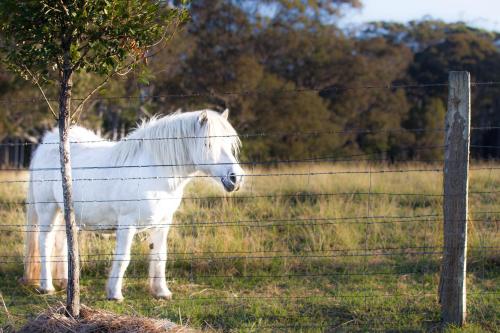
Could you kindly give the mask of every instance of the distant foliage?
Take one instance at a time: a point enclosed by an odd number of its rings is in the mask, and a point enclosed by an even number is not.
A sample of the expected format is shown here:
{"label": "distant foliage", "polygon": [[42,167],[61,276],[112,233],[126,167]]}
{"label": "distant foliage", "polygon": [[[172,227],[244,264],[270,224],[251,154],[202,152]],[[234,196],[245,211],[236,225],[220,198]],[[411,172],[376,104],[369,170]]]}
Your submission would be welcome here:
{"label": "distant foliage", "polygon": [[[173,112],[179,108],[186,110],[207,107],[231,110],[230,119],[242,133],[275,132],[273,137],[248,138],[242,153],[249,158],[293,158],[299,156],[342,156],[369,154],[367,158],[410,159],[441,159],[441,148],[425,148],[443,145],[443,132],[435,130],[442,128],[447,100],[447,87],[436,87],[405,89],[363,89],[359,87],[413,84],[446,83],[449,70],[469,70],[474,81],[500,81],[500,38],[498,34],[468,27],[463,24],[448,24],[438,21],[421,21],[402,24],[375,22],[354,33],[343,31],[336,24],[347,9],[361,6],[358,0],[314,1],[274,0],[262,1],[198,0],[190,2],[189,9],[191,19],[184,30],[173,38],[167,48],[150,59],[150,70],[140,81],[138,76],[113,81],[107,89],[100,92],[100,97],[127,96],[133,99],[106,99],[90,101],[82,122],[114,138],[134,127],[138,118]],[[473,87],[473,126],[494,126],[500,124],[500,87]],[[0,105],[0,130],[24,132],[38,135],[47,125],[37,117],[14,129],[8,125],[19,118],[21,106]],[[27,89],[9,76],[0,76],[0,94],[5,98],[15,98]],[[487,146],[500,145],[500,130],[473,132],[473,144]],[[82,33],[102,33],[124,29],[109,18],[95,23]],[[113,66],[114,57],[119,57],[122,47],[134,47],[124,40],[109,50],[114,55],[100,65],[103,73]],[[472,150],[475,157],[500,157],[500,149],[479,148]],[[97,76],[89,75],[74,83],[76,95],[92,82],[97,80]],[[312,131],[324,134],[300,136],[293,133]],[[141,34],[140,19],[130,18],[139,25],[132,30]],[[374,131],[362,133],[350,130],[360,128]],[[51,55],[49,50],[41,50],[40,57]],[[191,97],[168,97],[171,95],[196,95]],[[315,89],[308,92],[290,92],[296,90]],[[42,112],[43,105],[33,112]],[[100,47],[98,42],[89,49]]]}

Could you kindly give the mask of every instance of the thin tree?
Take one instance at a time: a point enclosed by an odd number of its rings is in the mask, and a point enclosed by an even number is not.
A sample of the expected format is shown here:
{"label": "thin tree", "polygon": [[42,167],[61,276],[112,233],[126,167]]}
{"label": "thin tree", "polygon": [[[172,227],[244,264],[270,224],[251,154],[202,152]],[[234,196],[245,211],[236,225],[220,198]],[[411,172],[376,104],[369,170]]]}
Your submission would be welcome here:
{"label": "thin tree", "polygon": [[[161,46],[171,34],[172,28],[177,26],[187,18],[186,11],[169,5],[170,1],[152,0],[1,0],[0,5],[0,25],[2,60],[13,70],[26,79],[30,80],[38,87],[50,110],[58,122],[60,141],[59,145],[64,206],[64,215],[68,244],[68,262],[69,266],[67,294],[67,313],[74,317],[78,317],[80,312],[78,243],[72,200],[72,182],[68,133],[72,122],[82,110],[86,101],[115,75],[127,73],[133,68],[145,61],[145,54],[152,55],[151,51]],[[71,105],[72,97],[73,76],[82,71],[97,73],[104,78],[74,109]],[[50,99],[45,95],[43,87],[51,84],[58,84],[59,90],[58,99]],[[58,102],[58,112],[55,111],[51,102]]]}

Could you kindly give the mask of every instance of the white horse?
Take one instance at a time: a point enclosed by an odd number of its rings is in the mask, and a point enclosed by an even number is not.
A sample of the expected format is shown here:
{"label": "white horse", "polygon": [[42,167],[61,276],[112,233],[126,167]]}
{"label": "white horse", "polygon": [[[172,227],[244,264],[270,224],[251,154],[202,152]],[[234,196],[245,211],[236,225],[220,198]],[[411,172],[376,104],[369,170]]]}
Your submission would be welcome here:
{"label": "white horse", "polygon": [[[90,131],[80,127],[73,127],[70,131],[74,206],[77,226],[81,229],[109,231],[116,230],[116,248],[106,290],[108,299],[123,300],[122,289],[123,276],[130,260],[130,253],[134,234],[148,228],[150,248],[149,282],[152,295],[161,298],[172,298],[164,276],[167,256],[167,235],[175,212],[179,207],[185,186],[199,171],[217,180],[229,192],[237,190],[242,183],[243,171],[237,160],[240,141],[234,129],[227,120],[228,109],[221,114],[211,110],[193,112],[179,113],[161,118],[155,118],[143,124],[123,140],[115,143],[104,140]],[[30,166],[31,174],[27,212],[28,235],[26,245],[24,282],[38,284],[42,293],[54,293],[53,279],[63,287],[67,282],[67,247],[64,225],[60,216],[63,202],[58,145],[59,138],[56,130],[45,134],[42,143],[34,155]]]}

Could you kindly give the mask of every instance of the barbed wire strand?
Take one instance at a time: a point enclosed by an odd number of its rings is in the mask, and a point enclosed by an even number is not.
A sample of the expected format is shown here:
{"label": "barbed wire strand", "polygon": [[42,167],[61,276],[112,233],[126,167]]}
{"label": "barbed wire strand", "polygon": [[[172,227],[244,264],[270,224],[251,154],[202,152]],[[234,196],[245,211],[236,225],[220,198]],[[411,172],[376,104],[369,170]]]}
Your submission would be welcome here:
{"label": "barbed wire strand", "polygon": [[[406,298],[429,297],[433,297],[437,296],[437,293],[389,293],[365,294],[360,291],[358,293],[342,294],[318,295],[288,296],[273,296],[265,294],[266,295],[246,296],[238,296],[240,295],[230,296],[219,295],[212,297],[174,297],[169,301],[210,301],[233,300],[260,300],[264,299],[285,301],[290,300],[322,299],[349,298],[362,298],[366,297],[371,298]],[[470,292],[467,294],[473,296],[476,295],[500,295],[500,291],[487,291],[485,292]],[[45,298],[44,295],[39,296]]]}
{"label": "barbed wire strand", "polygon": [[[97,140],[69,140],[70,144],[80,144],[130,142],[164,141],[169,140],[184,140],[197,139],[220,138],[238,137],[242,139],[273,137],[312,137],[324,135],[353,134],[368,134],[408,132],[418,133],[427,132],[445,132],[445,128],[400,128],[367,129],[365,128],[354,128],[342,130],[319,130],[299,131],[289,132],[279,131],[267,132],[245,133],[226,135],[194,136],[156,137],[158,138],[130,138],[126,136],[119,140],[110,140],[105,138]],[[25,141],[21,142],[1,142],[0,147],[3,146],[11,147],[18,146],[59,145],[59,141],[51,142],[32,142]],[[471,127],[471,131],[479,131],[498,130],[500,127],[496,126],[483,126],[481,127]]]}
{"label": "barbed wire strand", "polygon": [[[331,156],[311,157],[300,159],[290,159],[284,160],[275,159],[271,160],[253,161],[206,163],[193,163],[171,164],[134,164],[126,165],[76,166],[71,169],[76,170],[110,169],[145,168],[168,167],[191,166],[204,166],[227,165],[251,165],[249,166],[266,165],[273,166],[283,164],[319,163],[324,162],[374,162],[404,162],[411,163],[415,162],[436,163],[442,163],[444,159],[403,159],[371,158],[361,159],[356,157],[362,157],[380,155],[388,153],[388,151],[381,151],[383,152],[357,154],[340,157]],[[5,168],[0,171],[27,171],[31,172],[44,171],[59,171],[60,167],[42,167],[40,168],[31,168],[25,170],[17,168]],[[444,146],[430,146],[426,147],[410,147],[402,148],[402,150],[411,149],[418,150],[442,148]],[[26,182],[24,179],[17,182]]]}
{"label": "barbed wire strand", "polygon": [[[168,196],[160,198],[133,198],[107,199],[73,200],[73,202],[78,204],[91,203],[95,204],[100,203],[123,202],[160,202],[172,200],[191,201],[208,201],[221,199],[238,201],[239,200],[255,199],[266,198],[270,199],[275,198],[304,198],[323,197],[346,196],[368,196],[372,195],[381,196],[401,196],[437,198],[444,197],[444,194],[430,193],[415,193],[409,192],[405,193],[389,192],[369,192],[353,191],[355,192],[307,193],[282,193],[266,195],[245,195],[223,196],[188,196],[182,197]],[[63,204],[63,201],[33,201],[29,202],[23,201],[0,201],[0,206],[25,205],[48,204]],[[498,194],[500,191],[471,191],[467,194],[472,195]],[[457,193],[453,196],[458,196],[463,195],[463,193]]]}
{"label": "barbed wire strand", "polygon": [[[195,174],[193,175],[171,176],[145,176],[131,177],[127,176],[117,177],[104,177],[100,178],[96,177],[78,178],[73,179],[73,181],[122,181],[145,180],[176,179],[212,179],[223,178],[227,176],[222,174],[209,175],[205,174]],[[306,172],[286,172],[264,173],[260,173],[250,174],[248,173],[238,174],[242,177],[275,177],[308,176],[334,175],[341,174],[366,174],[368,171],[360,170],[342,170],[338,171],[320,171],[308,173]],[[372,171],[372,173],[382,174],[385,173],[398,173],[421,172],[444,172],[441,168],[411,168],[407,169],[381,169]],[[59,182],[62,180],[54,178],[47,179],[41,178],[43,179],[16,181],[25,183],[34,182]],[[481,167],[477,168],[470,168],[470,170],[487,170],[500,168],[500,167]]]}
{"label": "barbed wire strand", "polygon": [[[294,93],[321,92],[336,92],[354,90],[365,90],[382,89],[386,90],[409,89],[449,87],[449,82],[442,82],[438,83],[423,83],[401,84],[395,84],[391,83],[385,84],[344,85],[338,85],[323,87],[308,87],[289,89],[283,89],[263,90],[259,89],[251,90],[229,91],[207,92],[176,93],[152,95],[147,97],[151,99],[198,98],[220,96],[220,95],[233,96],[263,95],[281,93],[285,94]],[[58,98],[47,98],[47,100],[39,98],[29,98],[25,99],[0,99],[0,103],[11,104],[44,102],[57,102]],[[139,96],[101,96],[88,99],[88,101],[111,100],[139,100],[144,97]],[[487,81],[483,82],[471,82],[471,87],[482,86],[493,86],[500,85],[500,82],[492,81]],[[72,101],[82,101],[84,98],[72,98]]]}
{"label": "barbed wire strand", "polygon": [[[147,225],[122,226],[115,224],[98,224],[90,225],[82,224],[77,226],[83,231],[96,231],[137,229],[140,231],[143,229],[154,229],[160,227],[190,227],[194,226],[201,227],[210,227],[214,228],[221,227],[256,227],[254,228],[285,226],[313,226],[343,224],[383,224],[406,223],[416,222],[439,221],[443,218],[441,215],[422,215],[413,217],[407,216],[394,216],[350,217],[339,218],[333,217],[324,217],[320,218],[314,217],[298,217],[292,218],[270,219],[265,218],[261,219],[207,222],[200,222],[192,221],[189,223],[175,223],[169,224],[163,223],[159,223]],[[3,231],[38,232],[51,232],[39,229],[44,226],[36,225],[14,224],[2,224],[0,228],[21,228],[24,230],[6,229],[0,229]],[[53,225],[51,231],[57,231],[66,230],[64,225]],[[471,213],[485,215],[500,214],[500,212],[490,211]],[[467,221],[474,222],[487,222],[483,219],[479,220],[470,218]],[[492,223],[496,223],[500,220],[488,220]],[[313,223],[296,223],[298,222],[315,222]],[[369,222],[363,221],[367,219],[373,220]],[[377,219],[383,219],[380,221],[374,221]]]}
{"label": "barbed wire strand", "polygon": [[[291,254],[287,251],[283,250],[259,250],[255,251],[217,251],[179,252],[171,251],[168,255],[180,256],[182,260],[189,260],[195,255],[204,255],[204,257],[194,257],[201,260],[210,260],[219,258],[226,259],[249,259],[272,258],[291,258],[310,257],[309,255]],[[387,254],[394,255],[389,251],[400,251],[395,254],[418,254],[426,252],[424,251],[403,252],[407,250],[439,249],[441,254],[446,248],[442,246],[436,245],[434,246],[418,246],[396,247],[390,247],[370,248],[366,247],[358,248],[333,249],[325,250],[306,250],[302,251],[303,254],[320,253],[336,253],[329,255],[320,255],[318,258],[337,256],[337,257],[350,256],[350,252],[354,252],[353,255],[358,256],[362,256],[366,253],[376,256],[383,256]],[[127,254],[101,253],[81,254],[82,258],[103,257],[122,256]],[[493,252],[500,250],[500,246],[472,246],[468,248],[472,251],[493,250]],[[269,253],[280,254],[276,256],[241,256],[245,254],[254,254],[257,253]],[[65,258],[65,255],[59,256],[55,255],[47,256],[38,255],[40,256],[30,256],[30,258]],[[128,254],[132,257],[140,257],[149,258],[149,253],[132,253]],[[22,255],[0,255],[0,258],[18,258]],[[87,262],[98,262],[103,259],[83,259]],[[214,257],[213,254],[229,254],[232,256],[222,256]],[[105,260],[106,262],[114,259],[109,258]],[[53,262],[65,262],[65,260],[61,260]],[[185,256],[190,256],[190,258],[185,258]],[[178,257],[174,260],[180,260]],[[154,261],[163,261],[159,259]],[[32,261],[36,263],[41,261]]]}

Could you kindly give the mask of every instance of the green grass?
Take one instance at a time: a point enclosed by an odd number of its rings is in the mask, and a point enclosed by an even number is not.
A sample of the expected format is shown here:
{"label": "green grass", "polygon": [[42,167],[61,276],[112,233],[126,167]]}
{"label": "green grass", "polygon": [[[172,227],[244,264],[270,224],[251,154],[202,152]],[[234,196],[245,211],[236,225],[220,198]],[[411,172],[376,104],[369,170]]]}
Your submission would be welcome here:
{"label": "green grass", "polygon": [[[82,273],[82,302],[87,305],[118,312],[164,318],[210,331],[244,332],[285,331],[319,332],[326,331],[430,331],[439,329],[440,311],[437,296],[442,239],[442,219],[433,215],[442,215],[442,181],[440,172],[375,173],[382,169],[435,169],[439,166],[412,165],[386,166],[370,166],[372,174],[357,173],[293,176],[253,177],[247,178],[244,190],[234,196],[183,201],[169,236],[169,261],[167,267],[169,286],[175,297],[170,301],[155,300],[149,294],[147,286],[147,244],[140,235],[134,245],[134,259],[127,270],[124,291],[125,301],[121,303],[106,302],[104,286],[111,256],[98,256],[99,262],[84,262]],[[470,192],[470,202],[468,277],[468,325],[462,329],[449,327],[449,331],[479,332],[500,330],[500,259],[499,226],[500,205],[495,192],[500,186],[500,172],[496,170],[471,171]],[[16,281],[22,274],[23,233],[1,231],[0,256],[14,256],[14,263],[0,264],[0,289],[11,318],[0,310],[0,322],[4,325],[11,321],[18,327],[28,318],[57,302],[64,301],[64,290],[53,296],[40,295]],[[25,188],[21,183],[0,186],[0,225],[24,223],[24,207],[5,202],[24,200]],[[367,165],[326,165],[250,171],[254,173],[300,173],[369,170]],[[114,239],[88,233],[81,233],[82,254],[112,253]],[[198,181],[190,185],[186,196],[221,196],[221,191],[210,183]],[[2,174],[1,179],[24,178],[25,174]],[[218,221],[235,221],[230,224],[212,224]],[[321,193],[343,193],[333,196],[317,195]],[[354,215],[371,218],[348,219]]]}

